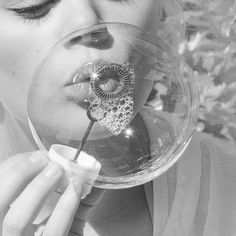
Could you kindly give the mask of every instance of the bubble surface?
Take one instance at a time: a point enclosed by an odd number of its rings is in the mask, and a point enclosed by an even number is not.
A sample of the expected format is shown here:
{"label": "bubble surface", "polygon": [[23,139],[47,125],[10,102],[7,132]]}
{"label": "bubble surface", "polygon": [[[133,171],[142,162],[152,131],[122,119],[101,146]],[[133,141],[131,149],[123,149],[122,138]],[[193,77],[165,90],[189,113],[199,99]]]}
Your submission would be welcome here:
{"label": "bubble surface", "polygon": [[[198,102],[197,88],[186,65],[181,60],[160,38],[132,25],[113,23],[105,23],[78,30],[62,39],[53,46],[34,74],[28,97],[28,116],[32,133],[40,149],[47,153],[52,145],[65,145],[78,150],[83,140],[82,150],[95,158],[102,165],[94,185],[103,188],[126,188],[145,183],[162,174],[178,160],[191,138],[196,126]],[[95,47],[91,42],[84,41],[94,40],[94,34],[97,38]],[[105,36],[110,42],[98,39]],[[92,128],[88,131],[89,124]],[[107,45],[96,45],[99,43]],[[90,33],[93,37],[89,37]]]}

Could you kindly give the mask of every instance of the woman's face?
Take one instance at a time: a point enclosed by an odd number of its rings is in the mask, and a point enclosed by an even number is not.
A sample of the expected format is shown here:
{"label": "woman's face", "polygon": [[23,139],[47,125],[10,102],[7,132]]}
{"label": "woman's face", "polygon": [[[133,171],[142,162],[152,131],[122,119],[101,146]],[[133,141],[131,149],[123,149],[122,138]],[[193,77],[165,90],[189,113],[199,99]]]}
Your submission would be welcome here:
{"label": "woman's face", "polygon": [[[0,0],[0,95],[0,100],[4,105],[13,115],[24,121],[26,117],[27,98],[29,89],[32,82],[33,73],[45,57],[52,46],[59,40],[78,29],[103,22],[118,22],[127,23],[147,28],[152,27],[151,15],[156,14],[156,0]],[[86,49],[89,56],[95,49],[90,47]],[[114,43],[120,37],[118,33],[114,38]]]}

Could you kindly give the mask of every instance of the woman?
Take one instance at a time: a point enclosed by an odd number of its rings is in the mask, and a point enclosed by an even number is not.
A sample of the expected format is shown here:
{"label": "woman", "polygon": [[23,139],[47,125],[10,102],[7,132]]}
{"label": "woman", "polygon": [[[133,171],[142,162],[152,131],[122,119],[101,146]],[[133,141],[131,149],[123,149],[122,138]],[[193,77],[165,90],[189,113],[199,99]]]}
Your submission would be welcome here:
{"label": "woman", "polygon": [[[0,79],[1,123],[0,141],[1,145],[0,154],[1,161],[0,170],[0,184],[2,191],[0,199],[0,220],[1,236],[9,236],[18,235],[31,236],[35,233],[39,235],[82,235],[83,230],[85,235],[179,235],[234,235],[236,231],[233,222],[236,216],[236,207],[232,204],[222,204],[226,201],[232,203],[236,196],[236,189],[230,184],[234,178],[234,168],[235,160],[229,155],[218,152],[218,148],[209,149],[208,142],[212,146],[215,141],[204,137],[196,137],[191,143],[178,164],[152,183],[125,190],[106,191],[102,199],[103,191],[94,188],[87,198],[80,202],[83,186],[75,181],[70,183],[64,193],[60,196],[54,193],[65,172],[56,164],[49,164],[41,152],[37,151],[27,124],[26,112],[28,92],[32,81],[33,73],[47,54],[53,44],[74,31],[83,27],[103,22],[120,22],[132,24],[156,32],[156,22],[160,17],[161,1],[153,0],[125,0],[120,1],[110,0],[64,0],[8,1],[0,0]],[[85,220],[88,222],[84,229]]]}
{"label": "woman", "polygon": [[[1,221],[2,235],[33,235],[33,231],[40,227],[40,222],[36,225],[32,224],[42,206],[45,199],[56,188],[64,172],[57,165],[50,165],[40,152],[34,152],[36,148],[28,128],[26,116],[27,97],[33,73],[46,55],[53,44],[72,32],[83,27],[109,21],[128,23],[148,28],[152,26],[147,20],[149,14],[156,15],[152,12],[157,9],[157,1],[151,1],[147,5],[146,0],[138,1],[92,1],[84,0],[80,1],[68,0],[57,1],[53,0],[41,1],[0,1],[1,11],[0,17],[1,45],[1,64],[0,68],[1,74],[1,142],[1,186],[5,193],[1,200]],[[44,235],[66,235],[72,222],[73,217],[78,206],[81,193],[81,183],[75,189],[73,183],[68,188],[57,207],[54,216],[51,216],[44,231]],[[82,222],[90,208],[90,204],[94,204],[101,194],[99,190],[87,199],[78,212]],[[82,229],[82,224],[76,223],[77,231]],[[66,208],[66,212],[60,210]]]}

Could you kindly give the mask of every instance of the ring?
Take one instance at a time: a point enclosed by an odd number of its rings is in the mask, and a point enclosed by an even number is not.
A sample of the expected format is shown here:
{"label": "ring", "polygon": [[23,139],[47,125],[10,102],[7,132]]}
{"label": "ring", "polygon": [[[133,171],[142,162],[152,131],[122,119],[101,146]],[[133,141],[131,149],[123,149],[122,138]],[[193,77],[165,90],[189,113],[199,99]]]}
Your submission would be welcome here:
{"label": "ring", "polygon": [[[135,81],[135,77],[134,70],[129,66],[131,65],[125,64],[123,65],[115,63],[108,63],[110,64],[104,63],[106,64],[99,65],[95,73],[90,74],[90,81],[91,87],[96,96],[100,98],[101,99],[108,100],[118,98],[123,95],[127,93],[131,90],[133,85]],[[112,82],[107,82],[112,79]]]}

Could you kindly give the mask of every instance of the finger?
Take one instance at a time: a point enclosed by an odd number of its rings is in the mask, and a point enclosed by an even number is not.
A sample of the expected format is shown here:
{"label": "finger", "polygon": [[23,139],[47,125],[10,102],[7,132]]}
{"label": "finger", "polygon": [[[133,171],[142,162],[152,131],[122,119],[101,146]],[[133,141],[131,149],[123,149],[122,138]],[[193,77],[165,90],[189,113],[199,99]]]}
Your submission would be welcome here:
{"label": "finger", "polygon": [[85,219],[86,221],[88,214],[89,216],[90,211],[102,198],[106,190],[94,187],[93,187],[91,192],[86,198],[81,200],[80,204],[75,216],[78,219]]}
{"label": "finger", "polygon": [[105,192],[105,189],[97,188],[98,187],[93,187],[90,193],[88,193],[90,194],[86,196],[86,198],[81,201],[84,203],[90,205],[95,205],[99,202],[97,201],[100,201],[103,196]]}
{"label": "finger", "polygon": [[29,161],[30,162],[34,164],[40,163],[40,161],[46,161],[47,159],[43,152],[41,151],[34,151],[32,152],[20,153],[15,155],[11,157],[10,157],[3,162],[1,163],[0,168],[0,172],[1,176],[3,174],[11,168],[11,167],[19,164],[25,162],[26,165]]}
{"label": "finger", "polygon": [[44,169],[40,174],[36,176],[14,202],[11,206],[4,219],[3,226],[3,236],[10,236],[10,232],[14,231],[16,235],[24,235],[25,230],[27,230],[28,225],[32,224],[32,223],[38,214],[44,202],[51,192],[58,186],[59,182],[63,175],[62,169],[57,165],[50,163],[47,168]]}
{"label": "finger", "polygon": [[75,214],[73,223],[72,224],[70,229],[70,233],[77,233],[77,235],[83,235],[83,229],[88,216],[95,205],[100,201],[103,196],[106,190],[94,187],[93,186],[91,193],[84,199],[80,201],[79,207]]}
{"label": "finger", "polygon": [[19,154],[10,158],[4,162],[0,166],[0,187],[2,191],[0,195],[0,218],[5,215],[10,205],[23,190],[32,179],[47,165],[48,161],[42,152],[38,151],[29,153]]}
{"label": "finger", "polygon": [[67,235],[73,220],[75,214],[81,199],[83,192],[83,184],[72,180],[58,202],[44,229],[44,231],[43,236],[63,236]]}

